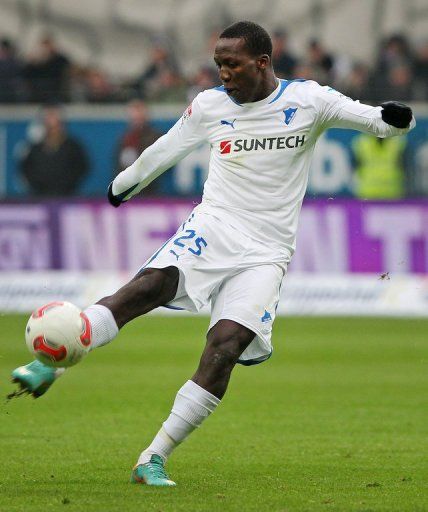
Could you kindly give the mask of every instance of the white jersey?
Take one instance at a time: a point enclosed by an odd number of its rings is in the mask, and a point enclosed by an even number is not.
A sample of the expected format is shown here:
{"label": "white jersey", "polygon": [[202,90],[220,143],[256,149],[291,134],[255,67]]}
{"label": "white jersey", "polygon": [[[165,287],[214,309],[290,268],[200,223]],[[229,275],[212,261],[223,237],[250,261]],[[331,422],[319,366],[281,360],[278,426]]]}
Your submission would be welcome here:
{"label": "white jersey", "polygon": [[408,129],[398,129],[385,123],[381,117],[382,108],[365,105],[346,97],[333,89],[313,81],[299,80],[280,80],[276,89],[265,99],[252,103],[238,104],[231,99],[222,87],[207,90],[199,94],[174,126],[151,146],[129,167],[117,176],[113,184],[113,194],[128,198],[139,192],[158,176],[190,152],[203,141],[207,141],[211,147],[208,178],[205,184],[202,202],[199,208],[238,229],[244,234],[277,250],[288,263],[293,254],[299,213],[307,186],[309,166],[317,139],[324,130],[334,127],[361,130],[380,137],[404,134],[415,125],[414,118]]}

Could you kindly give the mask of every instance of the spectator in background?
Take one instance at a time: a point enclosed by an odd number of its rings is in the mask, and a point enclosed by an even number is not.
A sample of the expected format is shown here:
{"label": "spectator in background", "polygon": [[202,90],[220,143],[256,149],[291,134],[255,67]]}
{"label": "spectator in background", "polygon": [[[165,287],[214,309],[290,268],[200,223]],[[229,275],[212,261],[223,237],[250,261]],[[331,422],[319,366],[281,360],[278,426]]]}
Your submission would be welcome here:
{"label": "spectator in background", "polygon": [[405,36],[401,34],[394,34],[390,36],[381,44],[377,62],[377,68],[379,72],[386,73],[393,67],[399,64],[410,64],[413,59],[412,53],[409,42]]}
{"label": "spectator in background", "polygon": [[315,80],[314,73],[314,71],[310,64],[305,61],[302,61],[297,63],[296,67],[294,68],[295,74],[296,77],[300,79],[313,80]]}
{"label": "spectator in background", "polygon": [[405,193],[405,182],[404,153],[406,148],[407,142],[405,137],[378,138],[366,133],[358,134],[353,140],[352,145],[352,151],[355,167],[356,196],[362,199],[398,199],[404,197]]}
{"label": "spectator in background", "polygon": [[44,36],[41,40],[34,54],[30,56],[29,61],[24,68],[24,76],[27,88],[29,101],[38,103],[55,102],[62,102],[68,100],[70,64],[69,59],[59,51],[54,40],[51,36]]}
{"label": "spectator in background", "polygon": [[173,58],[166,48],[166,47],[158,43],[152,47],[151,54],[151,59],[149,64],[142,74],[138,78],[134,84],[134,88],[137,95],[145,99],[150,99],[157,95],[160,89],[165,90],[165,82],[168,82],[168,86],[173,87],[171,77],[179,76],[178,71]]}
{"label": "spectator in background", "polygon": [[87,175],[89,167],[87,155],[80,143],[67,134],[66,128],[63,122],[60,109],[56,106],[49,106],[44,109],[42,117],[42,125],[41,140],[33,143],[26,148],[21,160],[21,171],[32,195],[45,198],[60,197],[69,197],[75,194],[83,179]]}
{"label": "spectator in background", "polygon": [[272,58],[276,73],[279,78],[285,78],[289,79],[295,77],[295,68],[298,62],[296,57],[289,52],[288,45],[288,37],[286,31],[275,31],[272,40],[273,49],[272,47]]}
{"label": "spectator in background", "polygon": [[[391,95],[397,85],[399,90],[400,89],[402,93],[406,86],[405,83],[409,81],[407,75],[412,74],[413,64],[413,58],[409,43],[405,36],[398,34],[391,35],[381,44],[375,68],[374,68],[371,80],[372,98],[375,102],[383,101]],[[395,99],[404,99],[398,97]]]}
{"label": "spectator in background", "polygon": [[218,75],[217,71],[213,68],[208,66],[202,66],[198,71],[191,81],[191,83],[188,88],[187,95],[187,101],[190,102],[201,92],[219,85]]}
{"label": "spectator in background", "polygon": [[22,99],[23,90],[22,83],[22,63],[16,56],[15,48],[9,39],[1,39],[0,44],[0,103],[14,103]]}
{"label": "spectator in background", "polygon": [[422,101],[428,101],[428,40],[419,45],[416,52],[415,67],[415,99]]}
{"label": "spectator in background", "polygon": [[109,79],[106,73],[96,68],[90,68],[85,71],[83,79],[84,81],[84,100],[93,103],[110,103],[118,101],[118,92]]}
{"label": "spectator in background", "polygon": [[370,102],[372,97],[369,84],[370,74],[368,66],[362,63],[355,63],[352,67],[350,74],[339,85],[339,91],[355,100],[359,100],[364,103]]}
{"label": "spectator in background", "polygon": [[307,55],[306,62],[312,69],[312,78],[322,85],[334,82],[333,70],[334,64],[334,58],[326,51],[318,40],[312,39],[309,43],[307,50]]}
{"label": "spectator in background", "polygon": [[155,102],[165,102],[173,103],[177,102],[181,103],[186,101],[187,97],[187,85],[181,76],[171,69],[164,69],[159,75],[157,79],[156,85],[146,97],[149,100]]}
{"label": "spectator in background", "polygon": [[128,105],[128,115],[129,123],[126,131],[120,139],[117,155],[117,159],[116,172],[113,178],[120,172],[132,164],[146,148],[153,144],[162,134],[156,130],[150,125],[147,108],[145,104],[142,100],[136,99],[130,101]]}
{"label": "spectator in background", "polygon": [[393,98],[398,101],[407,101],[412,99],[413,95],[413,73],[411,68],[408,64],[404,63],[397,64],[391,67],[386,77],[386,82],[381,92],[383,101]]}

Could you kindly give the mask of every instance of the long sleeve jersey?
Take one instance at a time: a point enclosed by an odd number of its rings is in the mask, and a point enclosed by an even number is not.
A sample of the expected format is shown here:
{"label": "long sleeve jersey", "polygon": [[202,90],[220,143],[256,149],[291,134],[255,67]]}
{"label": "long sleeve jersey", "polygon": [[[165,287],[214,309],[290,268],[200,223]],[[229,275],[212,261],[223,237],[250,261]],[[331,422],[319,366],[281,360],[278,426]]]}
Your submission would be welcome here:
{"label": "long sleeve jersey", "polygon": [[289,261],[295,249],[295,240],[299,214],[307,185],[309,168],[316,141],[323,131],[331,127],[356,129],[381,137],[405,134],[415,125],[414,118],[407,129],[398,129],[384,122],[381,116],[382,107],[374,107],[354,101],[331,88],[312,81],[300,80],[279,80],[278,86],[268,97],[258,102],[238,104],[228,96],[223,87],[207,90],[199,94],[174,126],[163,136],[143,152],[135,162],[116,177],[113,183],[113,195],[121,194],[128,199],[143,189],[153,180],[189,153],[204,140],[211,146],[208,177],[205,183],[200,209],[239,229],[253,239],[271,246],[284,256],[285,261]]}

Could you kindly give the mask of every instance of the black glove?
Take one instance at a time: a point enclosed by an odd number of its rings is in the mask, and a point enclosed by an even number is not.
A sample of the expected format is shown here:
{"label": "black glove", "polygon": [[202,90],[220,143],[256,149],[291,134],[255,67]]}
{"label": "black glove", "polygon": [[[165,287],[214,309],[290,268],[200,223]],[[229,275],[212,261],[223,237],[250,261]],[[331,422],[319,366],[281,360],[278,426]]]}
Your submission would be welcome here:
{"label": "black glove", "polygon": [[390,102],[385,102],[380,105],[383,109],[381,114],[384,122],[397,128],[403,129],[408,127],[412,119],[412,110],[406,105],[399,102],[393,101],[388,101]]}
{"label": "black glove", "polygon": [[112,191],[112,187],[113,183],[112,181],[109,185],[108,190],[108,195],[107,193],[109,203],[116,208],[120,206],[122,202],[120,196],[115,196]]}

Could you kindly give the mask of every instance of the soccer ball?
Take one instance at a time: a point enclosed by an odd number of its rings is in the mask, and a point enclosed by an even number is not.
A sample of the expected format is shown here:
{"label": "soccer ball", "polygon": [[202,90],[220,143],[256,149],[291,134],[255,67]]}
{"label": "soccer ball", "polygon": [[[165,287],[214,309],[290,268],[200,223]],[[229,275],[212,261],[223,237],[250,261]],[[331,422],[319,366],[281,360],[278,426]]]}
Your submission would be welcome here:
{"label": "soccer ball", "polygon": [[79,362],[89,351],[91,343],[91,329],[89,321],[85,314],[76,306],[68,302],[52,302],[39,308],[33,312],[27,324],[25,334],[27,347],[37,359],[48,366],[59,367],[67,367],[72,366]]}

